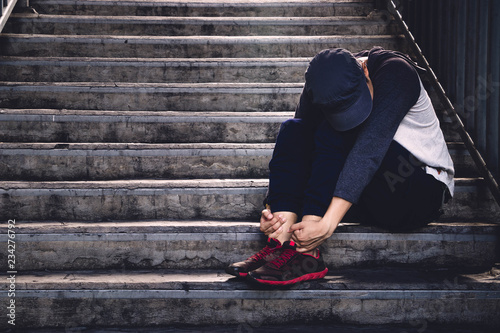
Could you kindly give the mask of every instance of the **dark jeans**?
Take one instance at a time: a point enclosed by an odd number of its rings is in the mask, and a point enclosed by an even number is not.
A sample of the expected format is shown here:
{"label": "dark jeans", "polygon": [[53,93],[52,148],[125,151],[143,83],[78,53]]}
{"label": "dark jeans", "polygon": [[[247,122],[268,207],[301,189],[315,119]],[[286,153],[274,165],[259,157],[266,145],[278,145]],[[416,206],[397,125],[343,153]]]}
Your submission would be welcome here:
{"label": "dark jeans", "polygon": [[[270,181],[266,203],[271,206],[272,211],[288,211],[296,213],[300,218],[305,215],[323,216],[331,202],[338,178],[351,148],[356,139],[357,129],[345,132],[335,131],[325,120],[315,126],[300,119],[290,119],[282,124],[278,135],[274,152],[270,165]],[[358,219],[362,219],[364,223],[370,224],[394,231],[411,229],[423,226],[439,217],[446,186],[430,175],[426,174],[419,162],[404,148],[393,140],[379,169],[363,192],[357,204],[350,209],[357,211]]]}

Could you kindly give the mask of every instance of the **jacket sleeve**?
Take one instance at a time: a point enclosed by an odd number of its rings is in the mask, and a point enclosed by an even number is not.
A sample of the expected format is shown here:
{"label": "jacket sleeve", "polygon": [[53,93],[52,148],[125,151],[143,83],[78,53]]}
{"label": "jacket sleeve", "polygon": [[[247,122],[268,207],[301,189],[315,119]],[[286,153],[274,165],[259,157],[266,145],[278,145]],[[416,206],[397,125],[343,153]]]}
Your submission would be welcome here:
{"label": "jacket sleeve", "polygon": [[352,203],[357,203],[364,189],[369,183],[380,166],[400,123],[412,106],[417,102],[420,92],[420,85],[418,75],[414,67],[401,58],[394,57],[384,60],[381,64],[377,64],[375,72],[369,74],[374,86],[374,96],[372,112],[368,118],[361,126],[355,143],[346,160],[335,189],[334,196],[342,198]]}

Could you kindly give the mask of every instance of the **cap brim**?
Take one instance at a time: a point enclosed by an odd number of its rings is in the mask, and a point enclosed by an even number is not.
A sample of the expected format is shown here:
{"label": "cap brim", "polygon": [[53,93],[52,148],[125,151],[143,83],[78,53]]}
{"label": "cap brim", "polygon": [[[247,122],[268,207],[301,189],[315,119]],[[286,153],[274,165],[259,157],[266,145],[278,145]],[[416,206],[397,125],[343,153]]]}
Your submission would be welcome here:
{"label": "cap brim", "polygon": [[356,127],[363,123],[369,116],[371,112],[373,103],[371,95],[367,85],[365,84],[361,86],[363,90],[358,100],[352,105],[347,109],[341,112],[331,112],[325,113],[326,118],[334,129],[338,131],[347,131]]}

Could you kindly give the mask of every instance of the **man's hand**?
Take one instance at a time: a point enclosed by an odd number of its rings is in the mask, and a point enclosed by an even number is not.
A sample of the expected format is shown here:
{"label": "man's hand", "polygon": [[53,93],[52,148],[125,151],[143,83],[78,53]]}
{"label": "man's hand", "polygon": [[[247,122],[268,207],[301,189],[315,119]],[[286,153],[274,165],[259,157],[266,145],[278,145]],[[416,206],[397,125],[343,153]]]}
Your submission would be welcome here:
{"label": "man's hand", "polygon": [[322,218],[318,216],[310,215],[304,216],[302,222],[292,225],[288,231],[292,233],[292,239],[297,245],[297,252],[309,252],[314,250],[333,234],[338,225],[346,213],[352,205],[350,202],[338,197],[334,197],[331,202],[326,213]]}
{"label": "man's hand", "polygon": [[320,219],[315,218],[311,219],[306,219],[299,223],[297,223],[291,226],[289,232],[292,232],[292,239],[297,245],[297,252],[309,252],[314,250],[333,234],[334,229],[331,224],[327,221],[318,217]]}
{"label": "man's hand", "polygon": [[280,235],[283,231],[282,225],[286,223],[286,219],[281,215],[276,216],[268,209],[263,209],[260,220],[260,229],[267,237],[276,238]]}

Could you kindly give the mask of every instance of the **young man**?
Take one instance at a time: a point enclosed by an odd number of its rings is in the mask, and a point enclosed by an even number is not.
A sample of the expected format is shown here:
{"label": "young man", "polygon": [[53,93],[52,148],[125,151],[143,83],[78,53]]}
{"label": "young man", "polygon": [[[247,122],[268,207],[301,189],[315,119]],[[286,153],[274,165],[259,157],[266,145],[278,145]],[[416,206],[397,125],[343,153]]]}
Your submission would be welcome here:
{"label": "young man", "polygon": [[324,277],[328,271],[317,247],[331,236],[344,216],[354,204],[366,217],[366,222],[391,230],[407,230],[423,226],[439,217],[442,203],[453,195],[454,168],[433,107],[417,73],[421,69],[402,53],[377,48],[354,55],[343,49],[324,50],[314,57],[305,74],[305,86],[294,118],[282,123],[270,165],[270,181],[268,194],[265,202],[268,208],[263,211],[260,222],[261,230],[269,237],[267,246],[249,259],[227,266],[226,273],[270,285],[286,285]]}

